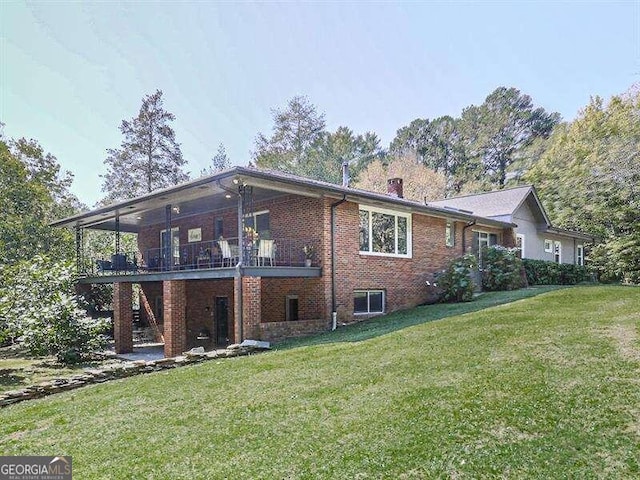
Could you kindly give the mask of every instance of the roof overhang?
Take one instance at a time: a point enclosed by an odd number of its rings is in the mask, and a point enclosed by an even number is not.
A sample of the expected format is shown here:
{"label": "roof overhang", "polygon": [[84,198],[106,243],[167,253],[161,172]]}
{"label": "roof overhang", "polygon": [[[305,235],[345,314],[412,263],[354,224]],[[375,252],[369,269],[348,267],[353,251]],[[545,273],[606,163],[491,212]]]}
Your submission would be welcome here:
{"label": "roof overhang", "polygon": [[145,195],[110,205],[52,222],[50,226],[59,227],[86,228],[114,231],[118,219],[120,231],[136,233],[145,225],[161,223],[165,220],[165,210],[170,207],[174,215],[181,218],[223,208],[236,207],[241,186],[253,186],[254,201],[265,199],[286,194],[293,194],[309,197],[339,199],[421,214],[499,228],[509,228],[516,227],[513,223],[476,216],[466,211],[428,205],[422,203],[378,193],[361,190],[279,172],[268,171],[245,167],[236,167],[219,173],[167,188],[155,191]]}
{"label": "roof overhang", "polygon": [[572,238],[584,241],[592,242],[596,242],[596,237],[592,235],[585,234],[580,232],[563,229],[555,227],[550,227],[545,229],[539,230],[540,233],[546,233],[558,236]]}

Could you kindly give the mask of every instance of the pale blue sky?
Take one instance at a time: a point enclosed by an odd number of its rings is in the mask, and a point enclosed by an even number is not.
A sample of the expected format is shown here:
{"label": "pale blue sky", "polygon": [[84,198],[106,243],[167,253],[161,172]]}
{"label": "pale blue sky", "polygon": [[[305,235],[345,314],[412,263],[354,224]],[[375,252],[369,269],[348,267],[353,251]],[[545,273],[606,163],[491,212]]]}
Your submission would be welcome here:
{"label": "pale blue sky", "polygon": [[99,199],[107,148],[120,146],[119,123],[136,115],[144,95],[163,89],[166,108],[178,117],[173,125],[192,174],[206,166],[221,141],[235,164],[246,165],[258,131],[268,133],[272,125],[271,108],[284,106],[293,95],[304,94],[324,113],[330,130],[344,124],[358,133],[376,131],[386,147],[398,129],[417,117],[432,118],[447,114],[457,116],[466,105],[479,104],[496,86],[513,86],[532,96],[534,103],[571,121],[594,94],[608,98],[640,82],[640,2],[351,2],[261,3],[181,2],[45,2],[25,3],[0,0],[0,121],[5,122],[5,136],[35,138],[75,175],[73,190],[89,206]]}

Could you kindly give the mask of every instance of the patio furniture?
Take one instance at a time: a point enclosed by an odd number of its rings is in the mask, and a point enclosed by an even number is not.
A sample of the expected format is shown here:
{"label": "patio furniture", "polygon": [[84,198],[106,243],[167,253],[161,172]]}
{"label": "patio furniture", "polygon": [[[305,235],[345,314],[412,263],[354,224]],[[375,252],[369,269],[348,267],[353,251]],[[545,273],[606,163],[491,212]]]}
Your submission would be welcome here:
{"label": "patio furniture", "polygon": [[275,266],[275,241],[270,239],[264,239],[259,241],[257,254],[258,264],[260,266],[265,266],[267,263],[271,266]]}
{"label": "patio furniture", "polygon": [[97,269],[98,273],[104,272],[105,271],[109,271],[113,270],[113,267],[111,262],[107,260],[96,260]]}
{"label": "patio furniture", "polygon": [[227,240],[219,240],[218,243],[220,251],[222,258],[222,266],[224,267],[226,266],[231,267],[237,261],[239,257],[238,252],[238,248],[232,249]]}

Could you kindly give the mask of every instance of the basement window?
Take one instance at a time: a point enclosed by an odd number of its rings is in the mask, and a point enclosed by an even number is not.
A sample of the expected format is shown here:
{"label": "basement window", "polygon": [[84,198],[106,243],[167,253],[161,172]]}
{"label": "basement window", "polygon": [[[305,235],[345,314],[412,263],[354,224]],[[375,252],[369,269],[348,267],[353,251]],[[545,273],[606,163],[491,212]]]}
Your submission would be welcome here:
{"label": "basement window", "polygon": [[385,301],[384,290],[359,290],[354,292],[354,314],[363,314],[384,313]]}

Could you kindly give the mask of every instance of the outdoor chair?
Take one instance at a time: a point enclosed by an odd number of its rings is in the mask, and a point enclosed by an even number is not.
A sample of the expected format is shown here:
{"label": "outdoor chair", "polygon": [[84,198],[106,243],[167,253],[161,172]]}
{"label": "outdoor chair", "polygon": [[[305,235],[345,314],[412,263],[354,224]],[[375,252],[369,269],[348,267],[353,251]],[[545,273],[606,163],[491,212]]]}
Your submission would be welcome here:
{"label": "outdoor chair", "polygon": [[220,252],[222,257],[222,266],[229,266],[229,267],[233,266],[235,262],[239,259],[237,252],[233,251],[227,240],[219,240],[218,244],[220,248]]}
{"label": "outdoor chair", "polygon": [[275,241],[270,239],[264,239],[259,241],[257,254],[258,262],[258,266],[264,266],[268,263],[270,266],[275,266]]}

